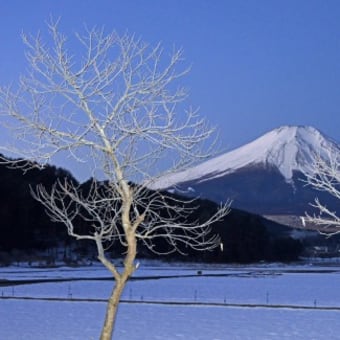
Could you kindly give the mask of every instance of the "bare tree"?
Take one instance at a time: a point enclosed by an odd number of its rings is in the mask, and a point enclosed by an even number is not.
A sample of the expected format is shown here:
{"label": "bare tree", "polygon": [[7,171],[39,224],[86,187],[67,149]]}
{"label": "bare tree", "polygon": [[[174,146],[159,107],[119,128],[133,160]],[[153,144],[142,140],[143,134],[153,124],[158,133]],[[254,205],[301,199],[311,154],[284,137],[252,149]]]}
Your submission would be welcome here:
{"label": "bare tree", "polygon": [[[315,156],[314,160],[308,172],[305,174],[307,178],[306,183],[318,191],[327,193],[340,201],[340,149],[334,148],[325,153],[323,156],[319,155]],[[307,214],[301,219],[304,225],[310,224],[317,228],[322,233],[331,236],[340,233],[340,218],[337,212],[331,209],[317,198],[316,197],[315,202],[310,205],[318,211],[318,213],[311,214]]]}
{"label": "bare tree", "polygon": [[[181,251],[188,247],[199,250],[208,250],[218,246],[219,238],[211,233],[211,224],[223,218],[229,212],[229,203],[221,206],[204,222],[188,222],[190,216],[197,207],[193,201],[178,198],[166,192],[151,191],[147,189],[161,176],[182,170],[210,156],[212,149],[206,146],[213,145],[214,130],[193,109],[183,110],[182,103],[187,95],[185,90],[178,85],[178,79],[187,73],[187,69],[181,70],[182,52],[177,50],[167,57],[160,44],[153,47],[127,34],[119,35],[115,33],[105,35],[103,30],[88,30],[82,35],[76,34],[70,42],[60,31],[56,22],[48,25],[50,39],[46,44],[41,37],[23,36],[29,68],[27,74],[21,78],[18,87],[1,88],[1,120],[15,136],[17,143],[6,146],[5,150],[36,163],[27,162],[23,170],[35,166],[43,166],[54,159],[58,154],[63,154],[88,168],[92,176],[105,180],[105,185],[95,180],[86,192],[72,183],[60,180],[49,190],[40,185],[32,191],[34,197],[43,204],[52,220],[64,223],[70,235],[79,240],[92,240],[96,244],[99,261],[112,273],[115,283],[107,307],[106,318],[100,339],[111,339],[120,298],[127,281],[136,269],[137,242],[141,242],[153,252],[160,252],[155,246],[155,240],[160,239],[168,244],[166,252]],[[123,268],[117,267],[106,254],[107,246],[118,242],[126,249]],[[92,227],[85,235],[78,230],[75,222],[80,218]]]}

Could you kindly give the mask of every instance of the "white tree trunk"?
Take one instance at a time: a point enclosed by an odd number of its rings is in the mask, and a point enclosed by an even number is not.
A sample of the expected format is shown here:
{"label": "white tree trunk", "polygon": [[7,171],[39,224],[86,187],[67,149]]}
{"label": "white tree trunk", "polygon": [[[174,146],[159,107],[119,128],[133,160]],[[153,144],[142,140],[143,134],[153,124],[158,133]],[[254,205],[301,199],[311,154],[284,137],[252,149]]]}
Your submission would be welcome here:
{"label": "white tree trunk", "polygon": [[116,282],[116,284],[108,301],[106,312],[105,319],[100,338],[100,340],[111,340],[112,338],[114,328],[117,314],[121,296],[124,290],[126,283],[127,282]]}

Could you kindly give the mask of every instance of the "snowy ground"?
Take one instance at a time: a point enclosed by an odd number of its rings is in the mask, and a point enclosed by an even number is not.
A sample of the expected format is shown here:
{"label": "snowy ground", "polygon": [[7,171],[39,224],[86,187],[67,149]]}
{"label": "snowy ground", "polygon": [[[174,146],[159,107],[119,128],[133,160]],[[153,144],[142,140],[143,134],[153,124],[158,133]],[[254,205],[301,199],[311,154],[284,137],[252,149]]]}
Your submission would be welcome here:
{"label": "snowy ground", "polygon": [[[312,266],[261,266],[253,267],[225,266],[221,267],[173,266],[142,266],[126,289],[118,316],[115,338],[132,340],[155,339],[206,339],[340,339],[340,271],[340,267]],[[103,321],[105,309],[105,301],[112,288],[112,281],[95,279],[108,277],[107,272],[100,267],[45,269],[12,268],[0,268],[0,280],[52,280],[77,279],[77,281],[45,282],[30,284],[23,284],[0,286],[0,339],[16,340],[69,339],[97,339]],[[45,298],[55,298],[64,300],[28,300],[24,297]],[[98,301],[79,301],[78,299],[93,300]],[[198,269],[202,271],[202,275],[197,274]]]}

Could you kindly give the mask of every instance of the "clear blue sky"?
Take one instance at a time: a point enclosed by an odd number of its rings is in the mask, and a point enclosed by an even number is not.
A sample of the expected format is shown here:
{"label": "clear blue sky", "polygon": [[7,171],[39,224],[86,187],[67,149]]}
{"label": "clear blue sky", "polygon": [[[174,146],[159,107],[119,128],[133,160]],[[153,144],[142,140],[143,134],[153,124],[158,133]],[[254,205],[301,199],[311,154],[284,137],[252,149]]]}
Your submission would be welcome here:
{"label": "clear blue sky", "polygon": [[94,25],[106,27],[106,31],[131,32],[151,43],[162,41],[164,46],[170,50],[173,45],[183,48],[187,62],[193,66],[191,72],[183,81],[191,93],[188,103],[200,107],[201,114],[207,116],[212,123],[220,127],[223,147],[229,149],[237,147],[274,128],[284,125],[312,125],[340,142],[340,1],[336,0],[127,0],[12,0],[0,2],[0,42],[1,46],[0,63],[0,85],[15,81],[25,68],[24,50],[20,37],[22,31],[34,33],[44,29],[49,16],[62,17],[61,28],[66,34],[81,30],[85,22],[90,28]]}

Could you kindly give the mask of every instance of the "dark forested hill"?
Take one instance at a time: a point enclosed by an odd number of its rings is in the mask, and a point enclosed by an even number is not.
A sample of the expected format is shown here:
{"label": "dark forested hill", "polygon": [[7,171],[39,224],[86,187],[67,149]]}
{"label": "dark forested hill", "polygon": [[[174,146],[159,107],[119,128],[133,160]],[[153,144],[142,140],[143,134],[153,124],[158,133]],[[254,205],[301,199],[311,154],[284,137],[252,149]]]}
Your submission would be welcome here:
{"label": "dark forested hill", "polygon": [[[42,251],[49,251],[50,256],[55,257],[61,252],[66,256],[71,256],[60,249],[67,247],[77,253],[75,257],[88,256],[90,244],[80,241],[76,241],[68,236],[65,227],[61,224],[51,222],[42,205],[33,199],[30,192],[30,187],[34,188],[37,184],[43,184],[49,188],[57,179],[65,178],[76,183],[75,178],[66,170],[52,166],[48,166],[41,170],[35,169],[24,172],[19,169],[11,169],[0,163],[0,226],[1,230],[0,247],[0,265],[11,261],[20,254],[35,254]],[[254,262],[262,260],[272,261],[283,260],[293,260],[297,258],[301,250],[301,244],[290,237],[290,228],[276,227],[267,228],[266,220],[259,216],[238,210],[232,210],[230,214],[222,221],[213,225],[213,232],[220,234],[223,246],[212,252],[200,253],[189,252],[185,259],[178,254],[171,254],[170,259],[184,259],[220,262]],[[200,207],[190,218],[203,221],[216,210],[216,204],[207,200],[199,200],[194,203]],[[151,258],[155,256],[140,246],[138,255]],[[114,245],[110,250],[113,256],[120,256],[122,248]],[[92,179],[80,185],[83,189],[91,183]],[[166,246],[160,242],[155,246],[161,248]]]}
{"label": "dark forested hill", "polygon": [[42,170],[34,169],[24,172],[20,169],[16,169],[8,168],[5,164],[0,164],[0,228],[1,232],[0,245],[0,252],[5,253],[31,252],[33,250],[40,250],[55,246],[60,240],[64,240],[68,237],[65,228],[53,223],[46,214],[43,207],[31,197],[30,189],[39,184],[43,184],[49,188],[58,178],[67,178],[70,180],[75,181],[71,174],[66,170],[52,166],[48,166]]}

